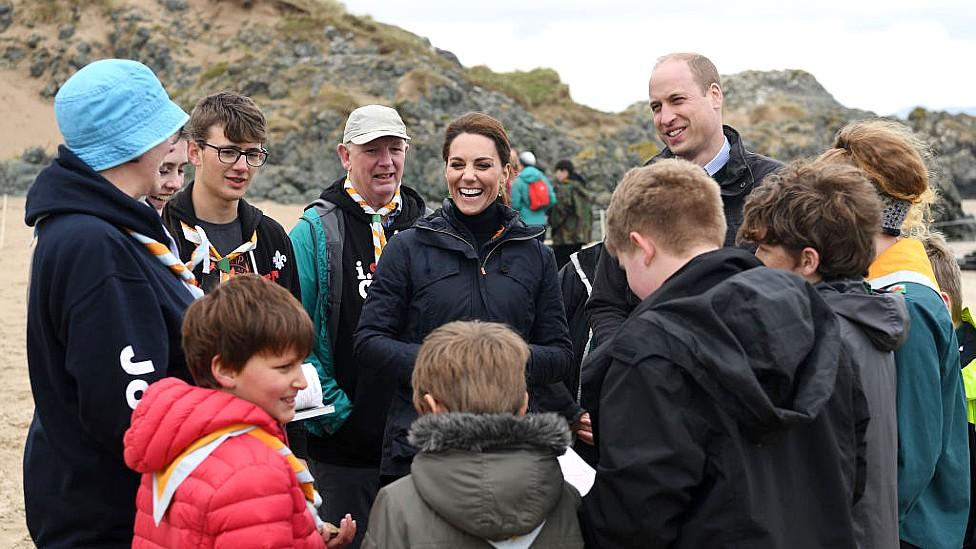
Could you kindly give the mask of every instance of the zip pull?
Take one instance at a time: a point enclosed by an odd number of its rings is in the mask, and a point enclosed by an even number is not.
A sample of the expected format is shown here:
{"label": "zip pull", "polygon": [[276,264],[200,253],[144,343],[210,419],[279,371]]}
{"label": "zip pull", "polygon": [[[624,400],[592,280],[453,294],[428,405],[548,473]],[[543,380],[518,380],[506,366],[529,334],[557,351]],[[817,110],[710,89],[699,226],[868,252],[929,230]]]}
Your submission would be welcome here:
{"label": "zip pull", "polygon": [[480,268],[481,274],[484,276],[488,275],[487,274],[484,266],[483,264]]}

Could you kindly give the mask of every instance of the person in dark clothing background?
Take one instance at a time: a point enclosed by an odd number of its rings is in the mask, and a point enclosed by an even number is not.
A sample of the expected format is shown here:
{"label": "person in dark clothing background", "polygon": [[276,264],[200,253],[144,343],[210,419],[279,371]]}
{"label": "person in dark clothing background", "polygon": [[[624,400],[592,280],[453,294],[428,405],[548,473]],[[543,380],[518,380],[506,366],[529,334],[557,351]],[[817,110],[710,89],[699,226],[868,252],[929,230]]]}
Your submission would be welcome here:
{"label": "person in dark clothing background", "polygon": [[[667,158],[681,158],[699,165],[719,184],[727,226],[723,245],[734,246],[737,229],[741,223],[743,200],[764,178],[783,164],[747,150],[736,130],[722,123],[723,94],[719,75],[713,63],[702,55],[691,53],[673,53],[660,58],[653,69],[649,82],[649,96],[655,130],[667,148],[646,163],[651,164]],[[623,274],[614,258],[606,253],[598,264],[593,284],[593,292],[587,307],[592,317],[595,341],[599,343],[610,338],[638,302],[629,294]]]}
{"label": "person in dark clothing background", "polygon": [[628,172],[613,194],[608,211],[607,251],[617,257],[632,291],[643,300],[607,344],[594,351],[592,360],[609,362],[600,397],[599,460],[594,484],[582,503],[581,522],[588,548],[629,548],[855,548],[852,509],[863,489],[863,438],[868,415],[854,367],[842,351],[838,319],[814,288],[794,274],[763,267],[755,256],[739,248],[722,248],[726,227],[718,185],[690,161],[671,159]]}
{"label": "person in dark clothing background", "polygon": [[554,168],[554,175],[557,182],[555,189],[557,200],[549,215],[549,222],[551,231],[552,247],[556,258],[557,268],[562,269],[567,263],[571,254],[579,251],[583,246],[591,241],[592,221],[592,213],[590,197],[585,188],[585,181],[575,170],[571,160],[563,159],[557,162]]}
{"label": "person in dark clothing background", "polygon": [[529,343],[531,353],[526,367],[530,411],[535,403],[536,387],[563,381],[570,369],[572,353],[552,251],[539,239],[545,227],[525,224],[516,211],[495,201],[510,172],[508,137],[500,122],[482,113],[469,113],[453,121],[447,128],[442,152],[449,195],[440,208],[391,240],[377,268],[355,336],[355,354],[357,361],[376,375],[396,381],[396,389],[387,417],[381,468],[384,484],[408,474],[416,450],[407,440],[408,429],[417,415],[412,402],[411,374],[421,341],[436,327],[455,320],[481,320],[506,323]]}

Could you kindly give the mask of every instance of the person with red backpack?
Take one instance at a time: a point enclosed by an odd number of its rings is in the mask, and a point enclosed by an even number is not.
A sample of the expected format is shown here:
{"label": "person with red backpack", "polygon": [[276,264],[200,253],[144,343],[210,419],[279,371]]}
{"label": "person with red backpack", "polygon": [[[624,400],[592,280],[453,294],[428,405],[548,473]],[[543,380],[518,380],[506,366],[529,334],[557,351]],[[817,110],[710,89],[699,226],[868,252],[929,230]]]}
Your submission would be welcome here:
{"label": "person with red backpack", "polygon": [[556,197],[551,184],[544,174],[536,165],[535,155],[530,151],[526,150],[517,155],[522,168],[517,177],[512,183],[512,208],[518,211],[523,221],[528,225],[547,225],[547,211],[556,204]]}

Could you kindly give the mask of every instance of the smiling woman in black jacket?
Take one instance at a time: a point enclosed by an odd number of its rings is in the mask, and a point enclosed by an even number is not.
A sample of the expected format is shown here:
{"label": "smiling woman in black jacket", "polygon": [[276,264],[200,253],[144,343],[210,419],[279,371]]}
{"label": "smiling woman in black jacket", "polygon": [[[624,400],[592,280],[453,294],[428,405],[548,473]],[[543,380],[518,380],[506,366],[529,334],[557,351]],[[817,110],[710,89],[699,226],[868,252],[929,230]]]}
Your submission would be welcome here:
{"label": "smiling woman in black jacket", "polygon": [[355,338],[355,354],[360,365],[399,383],[388,413],[380,472],[385,483],[408,474],[415,450],[407,441],[407,431],[417,415],[412,403],[410,381],[416,354],[425,336],[441,325],[454,320],[481,320],[507,323],[529,343],[531,351],[527,369],[531,408],[534,387],[563,380],[569,369],[572,353],[553,254],[540,240],[545,228],[525,225],[515,211],[495,201],[510,172],[508,139],[500,122],[482,113],[470,113],[453,121],[447,128],[442,152],[449,195],[442,207],[392,239],[383,252],[365,302]]}

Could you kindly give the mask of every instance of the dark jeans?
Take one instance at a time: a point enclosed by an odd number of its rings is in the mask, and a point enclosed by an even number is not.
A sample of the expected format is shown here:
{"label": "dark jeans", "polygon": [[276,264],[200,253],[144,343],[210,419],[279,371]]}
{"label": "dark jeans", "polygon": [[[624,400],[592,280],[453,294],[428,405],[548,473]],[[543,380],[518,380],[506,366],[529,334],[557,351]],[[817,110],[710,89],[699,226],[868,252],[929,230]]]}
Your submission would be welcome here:
{"label": "dark jeans", "polygon": [[577,252],[582,248],[582,244],[561,244],[561,245],[552,245],[557,265],[557,270],[562,268],[567,263],[570,261],[570,257],[573,253]]}
{"label": "dark jeans", "polygon": [[348,512],[357,523],[357,533],[349,549],[359,549],[368,526],[368,518],[371,507],[379,490],[379,468],[361,468],[338,466],[310,459],[308,463],[315,480],[318,491],[324,501],[318,512],[323,520],[339,526],[341,520]]}
{"label": "dark jeans", "polygon": [[919,547],[904,541],[900,541],[900,549],[921,549]]}

